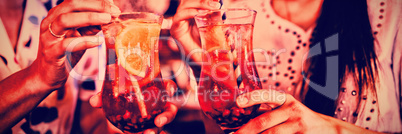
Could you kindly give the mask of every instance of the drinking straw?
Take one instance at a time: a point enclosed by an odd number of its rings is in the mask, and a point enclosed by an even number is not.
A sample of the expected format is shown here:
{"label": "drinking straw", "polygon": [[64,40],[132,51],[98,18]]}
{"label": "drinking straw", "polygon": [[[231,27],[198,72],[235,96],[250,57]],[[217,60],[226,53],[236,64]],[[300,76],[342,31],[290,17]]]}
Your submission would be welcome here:
{"label": "drinking straw", "polygon": [[[120,68],[119,70],[119,74],[123,74],[118,76],[122,78],[127,78],[127,74],[130,81],[131,81],[134,92],[134,96],[137,98],[137,102],[141,115],[142,118],[146,118],[148,116],[146,106],[144,101],[144,97],[141,90],[139,83],[138,85],[138,80],[133,76],[127,73],[124,69]],[[124,59],[124,53],[120,51],[125,51],[123,50],[119,50],[119,59],[118,61],[120,65],[125,66],[126,66],[126,62]],[[125,79],[119,81],[124,81],[122,82],[124,83],[125,83]],[[125,87],[121,87],[119,88],[123,88]],[[121,69],[123,70],[120,70]]]}
{"label": "drinking straw", "polygon": [[146,106],[144,101],[144,97],[141,91],[141,88],[140,88],[138,83],[137,80],[131,80],[134,90],[134,94],[137,99],[138,106],[140,111],[141,115],[142,118],[146,118],[148,116]]}

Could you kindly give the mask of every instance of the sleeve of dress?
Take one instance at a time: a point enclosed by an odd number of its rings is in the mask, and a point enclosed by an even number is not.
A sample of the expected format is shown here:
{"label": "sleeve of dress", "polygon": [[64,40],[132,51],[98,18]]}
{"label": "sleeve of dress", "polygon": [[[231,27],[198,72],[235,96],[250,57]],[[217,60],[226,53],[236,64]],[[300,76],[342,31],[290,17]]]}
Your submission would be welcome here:
{"label": "sleeve of dress", "polygon": [[[400,20],[399,23],[398,31],[395,40],[395,47],[394,58],[393,71],[394,71],[396,75],[394,76],[398,83],[399,90],[396,91],[400,91],[396,94],[399,94],[399,106],[401,121],[402,119],[402,24],[402,20]],[[402,17],[402,13],[401,13],[399,18],[401,18]]]}
{"label": "sleeve of dress", "polygon": [[[368,13],[372,30],[377,58],[378,74],[378,78],[376,82],[376,86],[377,100],[371,102],[374,103],[378,103],[379,109],[379,119],[380,123],[376,124],[377,131],[386,132],[402,132],[401,107],[401,54],[402,50],[401,41],[401,28],[402,0],[367,0],[368,8]],[[365,124],[374,121],[366,118]],[[374,116],[373,114],[369,114],[367,115]]]}

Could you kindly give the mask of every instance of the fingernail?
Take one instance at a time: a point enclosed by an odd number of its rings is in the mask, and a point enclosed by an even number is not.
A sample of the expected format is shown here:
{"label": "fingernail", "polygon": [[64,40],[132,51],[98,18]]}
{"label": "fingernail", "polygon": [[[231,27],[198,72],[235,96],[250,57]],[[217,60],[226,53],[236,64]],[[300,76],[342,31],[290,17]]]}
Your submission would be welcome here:
{"label": "fingernail", "polygon": [[165,117],[161,117],[159,120],[159,126],[160,126],[164,125],[167,121],[167,118]]}
{"label": "fingernail", "polygon": [[95,103],[96,101],[94,99],[95,96],[91,96],[93,97],[90,97],[89,101],[92,107],[93,107],[97,104]]}
{"label": "fingernail", "polygon": [[103,13],[99,14],[98,18],[99,16],[99,20],[101,20],[103,22],[110,22],[111,20],[111,15],[106,13]]}
{"label": "fingernail", "polygon": [[98,43],[91,43],[91,46],[87,46],[89,47],[93,47],[101,45],[103,42],[103,40],[101,40],[100,36],[95,35],[95,36],[88,37],[88,40],[86,41],[91,41],[95,42],[95,41]]}
{"label": "fingernail", "polygon": [[117,15],[121,13],[120,9],[116,6],[114,5],[112,5],[111,9],[111,13],[115,15]]}
{"label": "fingernail", "polygon": [[175,91],[175,90],[174,86],[171,85],[169,89],[169,95],[172,96],[174,95]]}
{"label": "fingernail", "polygon": [[247,98],[242,96],[243,97],[238,97],[236,101],[238,102],[236,103],[240,106],[243,106],[247,104],[248,103],[248,99]]}
{"label": "fingernail", "polygon": [[173,93],[175,90],[174,86],[170,86],[170,89]]}
{"label": "fingernail", "polygon": [[96,47],[102,45],[104,43],[104,39],[101,39],[100,36],[95,36],[93,37],[94,39],[93,40],[98,42],[96,43],[92,43],[94,44],[90,43],[93,45],[87,47],[93,48],[91,47]]}
{"label": "fingernail", "polygon": [[205,14],[210,10],[204,10],[200,9],[196,11],[200,14]]}
{"label": "fingernail", "polygon": [[105,40],[102,36],[98,36],[99,40],[100,40],[100,44],[102,44],[106,41]]}
{"label": "fingernail", "polygon": [[218,8],[216,9],[220,8],[220,3],[218,2],[212,1],[210,1],[208,2],[209,6],[210,6],[214,8]]}
{"label": "fingernail", "polygon": [[157,134],[153,131],[147,131],[147,134]]}

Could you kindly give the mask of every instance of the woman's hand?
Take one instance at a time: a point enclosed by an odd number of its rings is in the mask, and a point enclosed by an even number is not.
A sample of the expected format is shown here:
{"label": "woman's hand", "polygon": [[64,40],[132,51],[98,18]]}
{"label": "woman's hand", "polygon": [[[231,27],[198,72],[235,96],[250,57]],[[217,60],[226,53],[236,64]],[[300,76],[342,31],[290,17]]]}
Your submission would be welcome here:
{"label": "woman's hand", "polygon": [[[165,106],[164,112],[155,117],[154,124],[155,122],[156,128],[148,129],[142,132],[145,134],[157,133],[161,133],[162,131],[162,127],[167,124],[173,121],[175,117],[178,110],[177,105],[176,107],[173,103],[167,102]],[[102,98],[101,93],[99,93],[91,97],[90,102],[90,103],[92,107],[101,108],[102,106]],[[171,80],[165,79],[167,80],[164,80],[165,89],[167,90],[171,97],[177,88],[176,84]],[[109,128],[112,134],[113,133],[123,133],[119,129],[115,127],[108,121]]]}
{"label": "woman's hand", "polygon": [[113,3],[107,0],[101,0],[97,1],[89,0],[66,0],[50,10],[47,17],[42,21],[40,29],[40,38],[38,55],[36,60],[33,65],[37,65],[35,69],[39,72],[41,80],[45,82],[49,89],[55,89],[63,86],[68,76],[68,72],[65,68],[70,69],[74,67],[84,53],[86,49],[97,46],[103,43],[102,37],[92,35],[100,30],[95,27],[103,24],[110,23],[112,15],[117,15],[121,12]]}
{"label": "woman's hand", "polygon": [[91,0],[65,0],[64,2],[50,10],[47,17],[41,22],[40,31],[40,38],[37,59],[28,67],[11,75],[0,82],[0,95],[2,96],[0,108],[0,125],[0,133],[11,128],[53,91],[63,87],[68,77],[68,70],[65,68],[72,68],[79,60],[86,49],[100,45],[103,40],[96,36],[87,36],[82,33],[89,33],[92,35],[99,30],[93,28],[88,28],[88,26],[95,26],[111,22],[111,14],[120,14],[119,9],[110,2],[106,0],[101,0],[97,1]]}
{"label": "woman's hand", "polygon": [[201,49],[201,44],[198,29],[196,26],[194,19],[194,16],[199,13],[199,10],[210,10],[219,9],[220,7],[220,3],[215,0],[181,0],[180,4],[174,17],[173,18],[173,24],[171,28],[170,32],[173,38],[178,41],[178,45],[182,45],[186,53],[186,55],[190,54],[190,58],[197,62],[201,62],[201,53],[195,53],[195,51]]}
{"label": "woman's hand", "polygon": [[286,94],[273,90],[257,90],[244,94],[238,97],[236,101],[239,107],[249,107],[253,105],[260,104],[267,105],[275,109],[270,110],[251,120],[246,124],[239,129],[236,133],[324,133],[374,133],[367,130],[349,123],[324,115],[315,112],[311,110],[288,94]]}

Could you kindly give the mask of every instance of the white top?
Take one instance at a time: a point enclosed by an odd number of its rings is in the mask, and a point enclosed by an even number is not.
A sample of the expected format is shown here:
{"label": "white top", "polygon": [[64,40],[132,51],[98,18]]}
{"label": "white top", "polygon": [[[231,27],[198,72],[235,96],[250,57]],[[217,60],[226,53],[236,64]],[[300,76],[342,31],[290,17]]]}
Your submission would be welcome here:
{"label": "white top", "polygon": [[[369,96],[363,101],[364,107],[354,118],[353,114],[356,109],[355,105],[359,98],[351,93],[357,88],[350,76],[346,78],[346,82],[340,86],[346,90],[341,90],[337,102],[337,109],[335,117],[355,124],[367,129],[384,132],[402,132],[402,125],[400,116],[401,100],[401,61],[402,44],[401,31],[402,0],[367,0],[368,12],[370,21],[375,39],[375,47],[378,58],[379,72],[379,78],[377,91],[378,101]],[[301,82],[303,79],[301,74],[302,66],[302,57],[308,53],[311,34],[315,26],[312,27],[305,31],[296,25],[276,15],[271,6],[270,0],[253,0],[251,1],[236,1],[232,3],[224,1],[224,8],[249,8],[257,11],[257,15],[255,24],[253,45],[256,50],[255,56],[258,72],[263,84],[263,89],[274,88],[278,90],[283,90],[301,100],[304,96],[300,92]],[[270,55],[274,52],[274,56]],[[290,58],[293,61],[289,62]]]}

